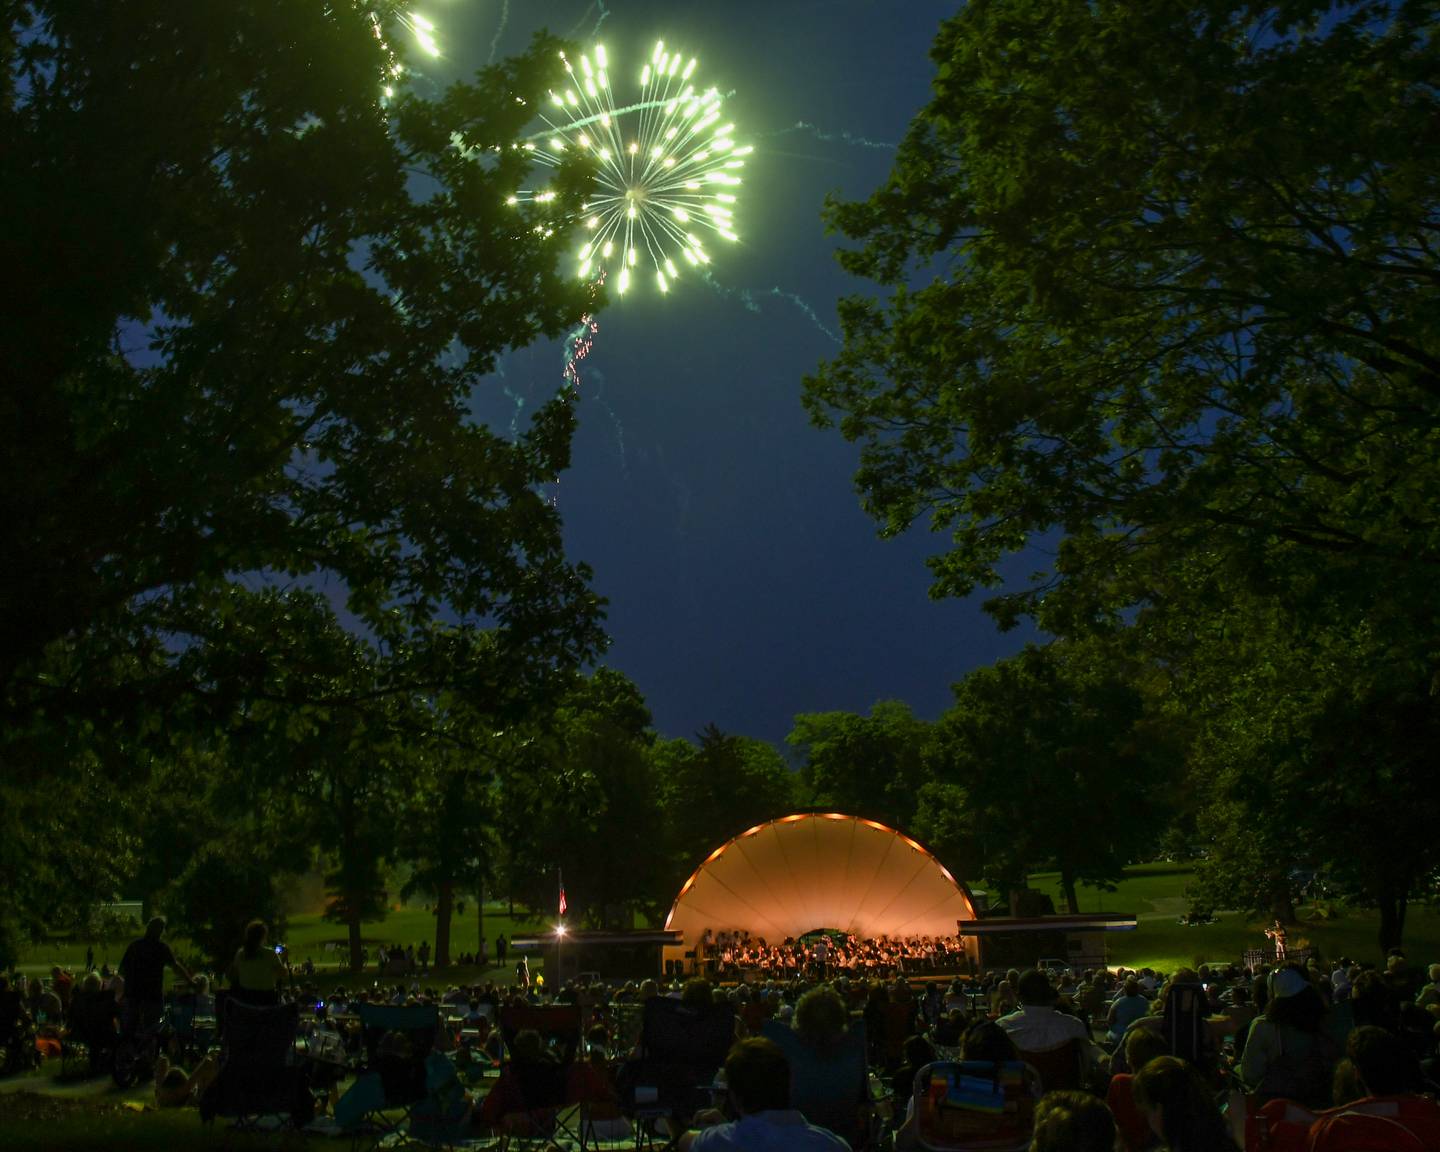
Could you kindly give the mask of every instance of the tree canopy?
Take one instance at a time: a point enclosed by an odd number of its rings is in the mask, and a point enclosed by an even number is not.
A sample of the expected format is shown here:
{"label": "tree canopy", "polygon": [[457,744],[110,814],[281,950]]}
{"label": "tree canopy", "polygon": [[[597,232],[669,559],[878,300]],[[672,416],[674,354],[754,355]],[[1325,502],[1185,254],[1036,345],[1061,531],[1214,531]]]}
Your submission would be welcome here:
{"label": "tree canopy", "polygon": [[[925,521],[951,543],[930,562],[937,596],[1000,586],[1007,557],[1045,555],[1030,583],[1010,582],[986,606],[1006,627],[1026,615],[1061,637],[1113,637],[1110,656],[1149,660],[1190,743],[1190,778],[1171,788],[1213,850],[1198,898],[1260,909],[1284,900],[1294,870],[1311,867],[1382,912],[1382,940],[1393,944],[1415,879],[1434,867],[1424,836],[1387,839],[1374,823],[1383,797],[1406,798],[1419,820],[1440,675],[1440,464],[1434,449],[1440,434],[1440,124],[1434,5],[1423,0],[1047,4],[1037,0],[975,0],[942,24],[934,45],[934,97],[912,122],[887,183],[864,202],[829,204],[828,221],[852,242],[840,262],[878,291],[841,301],[844,348],[805,382],[810,416],[862,446],[856,487],[886,535]],[[964,835],[938,794],[921,808],[941,824],[922,833],[938,844]]]}
{"label": "tree canopy", "polygon": [[[247,731],[279,731],[296,750],[314,746],[323,730],[332,765],[363,752],[373,772],[392,762],[397,732],[422,742],[457,701],[501,727],[545,703],[605,643],[587,569],[565,558],[558,515],[541,488],[567,465],[574,412],[560,394],[512,441],[473,416],[474,399],[502,352],[570,327],[596,303],[593,291],[558,270],[560,239],[578,186],[562,172],[554,203],[511,210],[503,202],[524,180],[523,134],[560,64],[557,43],[540,36],[528,53],[426,99],[407,86],[399,6],[387,0],[311,4],[250,0],[214,5],[161,0],[25,0],[8,6],[0,33],[0,194],[11,295],[0,332],[0,804],[6,829],[0,884],[26,922],[56,915],[55,898],[105,898],[132,864],[134,814],[109,800],[136,801],[153,769],[186,747],[231,756]],[[54,876],[28,862],[26,844],[58,833],[77,846]],[[19,800],[40,781],[81,806],[42,818]]]}
{"label": "tree canopy", "polygon": [[871,817],[897,828],[909,828],[916,809],[917,794],[929,776],[923,758],[932,726],[914,716],[908,705],[898,701],[881,701],[873,706],[868,717],[841,712],[798,714],[786,742],[805,756],[797,785],[798,796],[806,805],[833,805],[843,812]]}
{"label": "tree canopy", "polygon": [[1037,0],[979,0],[943,24],[934,46],[934,97],[909,128],[888,183],[865,202],[830,204],[830,224],[861,245],[840,255],[846,269],[879,283],[886,296],[842,301],[844,351],[805,382],[811,416],[863,445],[857,485],[887,534],[925,518],[953,544],[932,562],[937,592],[958,595],[998,582],[999,560],[1038,541],[1060,540],[1053,566],[1030,588],[1008,590],[990,605],[1007,622],[1026,611],[1058,631],[1145,598],[1131,560],[1198,549],[1245,564],[1273,541],[1365,560],[1377,577],[1440,564],[1435,439],[1440,422],[1440,270],[1437,266],[1437,46],[1429,3],[1106,3],[1057,7]]}
{"label": "tree canopy", "polygon": [[1167,809],[1164,781],[1178,765],[1162,732],[1147,718],[1144,698],[1127,670],[1096,663],[1074,645],[1056,643],[1043,647],[1029,646],[1017,656],[971,673],[955,686],[955,703],[938,722],[926,758],[933,777],[920,792],[915,825],[916,831],[969,875],[984,874],[1014,889],[1025,889],[1029,872],[1052,866],[1059,871],[1062,892],[1071,910],[1078,910],[1077,883],[1106,887],[1121,879],[1124,866],[1153,849],[1163,828]]}
{"label": "tree canopy", "polygon": [[107,630],[203,637],[215,624],[225,592],[251,573],[334,581],[343,606],[378,636],[394,642],[440,617],[569,656],[595,648],[595,600],[561,550],[557,516],[537,488],[567,464],[571,412],[558,398],[515,443],[470,417],[470,397],[502,351],[573,324],[589,302],[584,286],[561,274],[545,225],[500,210],[522,176],[524,151],[513,148],[559,60],[550,42],[429,102],[407,93],[388,105],[380,97],[391,54],[372,21],[388,9],[359,3],[299,6],[264,0],[214,6],[143,0],[12,6],[3,94],[3,195],[10,277],[24,288],[0,321],[4,359],[1,541],[7,561],[0,588],[0,686],[9,687],[59,641]]}

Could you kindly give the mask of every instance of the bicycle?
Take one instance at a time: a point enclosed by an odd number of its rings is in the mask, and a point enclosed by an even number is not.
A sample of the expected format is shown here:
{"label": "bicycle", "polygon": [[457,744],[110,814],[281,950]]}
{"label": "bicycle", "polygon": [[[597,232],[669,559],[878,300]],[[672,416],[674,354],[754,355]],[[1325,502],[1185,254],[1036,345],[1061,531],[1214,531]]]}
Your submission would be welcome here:
{"label": "bicycle", "polygon": [[118,1088],[127,1089],[137,1082],[149,1078],[153,1073],[163,1044],[167,1043],[174,1030],[169,1019],[169,1011],[167,1006],[155,1021],[149,1025],[142,1023],[118,1041],[112,1059],[112,1078]]}
{"label": "bicycle", "polygon": [[0,1076],[7,1076],[13,1073],[32,1071],[40,1065],[40,1059],[35,1046],[35,1032],[33,1028],[18,1027],[0,1043]]}

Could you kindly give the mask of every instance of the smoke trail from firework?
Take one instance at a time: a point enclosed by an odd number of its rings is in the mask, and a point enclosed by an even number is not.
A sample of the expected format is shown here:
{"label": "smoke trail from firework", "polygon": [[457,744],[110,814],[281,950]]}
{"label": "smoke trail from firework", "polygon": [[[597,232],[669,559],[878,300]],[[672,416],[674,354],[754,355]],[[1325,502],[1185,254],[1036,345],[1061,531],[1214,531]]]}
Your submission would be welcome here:
{"label": "smoke trail from firework", "polygon": [[497,53],[499,43],[507,27],[510,14],[510,5],[509,0],[503,0],[497,28],[491,41],[487,63],[493,64]]}
{"label": "smoke trail from firework", "polygon": [[824,142],[839,143],[872,150],[897,151],[899,144],[874,140],[845,131],[831,131],[823,129],[812,123],[802,120],[790,127],[771,133],[765,134],[764,138],[774,138],[800,132],[806,133],[816,139]]}
{"label": "smoke trail from firework", "polygon": [[843,344],[841,337],[823,323],[812,306],[802,297],[777,285],[769,288],[752,290],[747,288],[733,289],[720,284],[706,271],[702,276],[714,292],[723,298],[738,300],[746,310],[758,314],[763,311],[756,297],[770,297],[788,302],[798,309],[819,332],[837,345]]}

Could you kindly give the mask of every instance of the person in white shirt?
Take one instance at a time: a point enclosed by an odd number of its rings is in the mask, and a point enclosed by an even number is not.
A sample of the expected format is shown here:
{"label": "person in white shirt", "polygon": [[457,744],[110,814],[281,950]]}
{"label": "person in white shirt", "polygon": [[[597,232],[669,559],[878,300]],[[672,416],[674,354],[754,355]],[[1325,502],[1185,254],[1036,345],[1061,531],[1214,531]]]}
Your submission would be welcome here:
{"label": "person in white shirt", "polygon": [[1017,990],[1021,1006],[1019,1010],[1001,1017],[997,1022],[1020,1050],[1040,1051],[1055,1048],[1072,1039],[1079,1039],[1091,1048],[1089,1028],[1080,1018],[1057,1011],[1053,1006],[1056,995],[1045,972],[1031,968],[1020,975]]}

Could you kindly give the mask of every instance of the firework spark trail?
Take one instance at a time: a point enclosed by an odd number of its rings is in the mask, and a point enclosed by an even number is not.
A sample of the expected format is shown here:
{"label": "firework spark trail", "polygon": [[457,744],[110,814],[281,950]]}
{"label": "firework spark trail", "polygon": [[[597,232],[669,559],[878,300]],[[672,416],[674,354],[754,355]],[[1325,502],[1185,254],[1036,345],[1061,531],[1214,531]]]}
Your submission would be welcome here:
{"label": "firework spark trail", "polygon": [[844,345],[841,337],[823,323],[811,305],[796,293],[774,286],[767,289],[732,289],[720,284],[706,271],[701,273],[709,286],[721,297],[738,300],[747,311],[758,314],[764,311],[755,297],[771,297],[785,301],[796,307],[811,323],[821,333],[837,345]]}
{"label": "firework spark trail", "polygon": [[603,0],[596,0],[596,5],[599,11],[599,15],[595,24],[591,30],[590,34],[592,37],[598,33],[610,14]]}
{"label": "firework spark trail", "polygon": [[509,0],[503,0],[498,25],[490,45],[487,63],[493,64],[497,53],[499,43],[507,27],[510,14],[510,5]]}
{"label": "firework spark trail", "polygon": [[[562,373],[566,403],[578,402],[581,380],[580,364],[590,355],[599,327],[592,313],[586,311],[564,339],[564,365]],[[558,507],[559,474],[554,479],[550,501],[551,507]],[[605,275],[602,269],[592,284],[591,296],[593,301],[595,294],[604,283]]]}
{"label": "firework spark trail", "polygon": [[816,125],[803,120],[790,127],[771,133],[765,134],[765,139],[788,135],[798,132],[804,132],[823,142],[843,143],[858,147],[876,150],[897,151],[898,144],[874,140],[845,131],[835,132],[822,129]]}
{"label": "firework spark trail", "polygon": [[595,335],[598,331],[598,322],[587,312],[566,337],[564,342],[565,360],[562,375],[571,393],[578,394],[581,381],[579,365],[589,354],[593,347]]}
{"label": "firework spark trail", "polygon": [[[636,103],[619,108],[600,111],[582,118],[578,118],[567,122],[564,127],[568,129],[581,128],[604,122],[611,117],[618,117],[633,113],[649,111],[664,108],[669,102],[663,99],[655,99]],[[551,128],[520,138],[519,143],[524,144],[551,139],[556,136],[556,129]]]}

